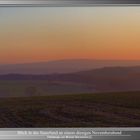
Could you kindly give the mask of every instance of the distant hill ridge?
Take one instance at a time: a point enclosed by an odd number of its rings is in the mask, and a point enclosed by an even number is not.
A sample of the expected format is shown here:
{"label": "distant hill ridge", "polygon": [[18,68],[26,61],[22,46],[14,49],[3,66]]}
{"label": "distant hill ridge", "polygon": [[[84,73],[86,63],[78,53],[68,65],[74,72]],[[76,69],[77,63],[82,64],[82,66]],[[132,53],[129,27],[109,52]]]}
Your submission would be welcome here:
{"label": "distant hill ridge", "polygon": [[62,73],[46,74],[28,74],[12,73],[4,74],[0,74],[0,79],[14,79],[12,80],[17,79],[36,79],[40,80],[47,79],[45,80],[56,78],[60,78],[60,80],[64,78],[65,77],[69,79],[69,78],[78,77],[85,77],[83,78],[87,77],[91,78],[100,77],[101,79],[102,75],[104,77],[118,77],[116,76],[120,77],[121,75],[121,77],[133,75],[133,76],[136,75],[136,76],[140,75],[140,66],[127,66],[123,67],[108,67],[98,68],[90,70],[84,71],[74,72],[66,73]]}
{"label": "distant hill ridge", "polygon": [[95,69],[93,70],[76,72],[72,73],[56,74],[40,74],[36,75],[32,74],[10,74],[0,75],[0,80],[34,80],[32,81],[39,80],[44,80],[48,82],[45,84],[49,84],[53,86],[53,83],[57,83],[59,86],[64,87],[65,87],[65,84],[74,85],[82,85],[95,91],[101,92],[114,91],[139,91],[140,89],[140,66],[136,66],[130,67],[107,67]]}
{"label": "distant hill ridge", "polygon": [[63,59],[65,60],[60,60],[44,62],[29,63],[19,64],[14,64],[0,65],[0,73],[1,75],[6,74],[12,73],[13,74],[31,74],[35,75],[42,74],[55,74],[70,73],[82,71],[86,71],[90,70],[95,69],[106,67],[131,66],[135,66],[139,65],[140,67],[140,60],[135,61],[123,60],[102,60],[84,59]]}

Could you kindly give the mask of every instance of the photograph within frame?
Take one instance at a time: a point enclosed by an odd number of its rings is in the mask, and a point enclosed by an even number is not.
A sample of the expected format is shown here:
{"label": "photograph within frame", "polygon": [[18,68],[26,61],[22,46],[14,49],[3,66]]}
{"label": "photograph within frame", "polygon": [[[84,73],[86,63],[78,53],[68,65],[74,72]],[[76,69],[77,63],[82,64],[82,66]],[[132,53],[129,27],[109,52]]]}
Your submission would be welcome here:
{"label": "photograph within frame", "polygon": [[140,125],[140,68],[140,58],[139,54],[140,50],[139,44],[140,44],[139,38],[140,34],[139,23],[140,9],[137,7],[19,7],[0,7],[0,90],[0,98],[1,96],[0,109],[1,113],[0,118],[0,127],[13,127],[17,128],[26,127],[35,128],[44,127],[139,127]]}

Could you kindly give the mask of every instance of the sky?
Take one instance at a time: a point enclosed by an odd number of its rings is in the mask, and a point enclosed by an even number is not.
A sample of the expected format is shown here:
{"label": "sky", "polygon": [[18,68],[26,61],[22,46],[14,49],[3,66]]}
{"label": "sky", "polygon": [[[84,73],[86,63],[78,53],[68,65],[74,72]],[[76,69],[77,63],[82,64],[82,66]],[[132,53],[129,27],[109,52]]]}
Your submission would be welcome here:
{"label": "sky", "polygon": [[140,7],[121,7],[115,6],[117,7],[0,7],[0,64],[19,63],[25,63],[56,60],[63,59],[77,59],[81,58],[88,59],[126,60],[140,60]]}

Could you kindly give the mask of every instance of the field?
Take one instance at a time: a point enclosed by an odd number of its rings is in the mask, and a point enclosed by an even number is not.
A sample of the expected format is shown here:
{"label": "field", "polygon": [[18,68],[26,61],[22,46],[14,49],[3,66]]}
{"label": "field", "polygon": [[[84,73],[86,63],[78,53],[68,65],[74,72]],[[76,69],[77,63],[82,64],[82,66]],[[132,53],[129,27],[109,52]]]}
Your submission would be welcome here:
{"label": "field", "polygon": [[0,98],[0,127],[140,127],[140,92],[125,92],[119,93],[104,93],[82,94],[62,95],[46,96],[38,97],[40,96],[32,97],[24,97],[4,98]]}
{"label": "field", "polygon": [[35,95],[36,96],[56,95],[71,94],[75,94],[91,92],[91,93],[95,91],[96,90],[92,89],[92,86],[89,86],[85,84],[75,83],[71,82],[53,81],[52,82],[45,80],[0,80],[0,97],[23,97]]}

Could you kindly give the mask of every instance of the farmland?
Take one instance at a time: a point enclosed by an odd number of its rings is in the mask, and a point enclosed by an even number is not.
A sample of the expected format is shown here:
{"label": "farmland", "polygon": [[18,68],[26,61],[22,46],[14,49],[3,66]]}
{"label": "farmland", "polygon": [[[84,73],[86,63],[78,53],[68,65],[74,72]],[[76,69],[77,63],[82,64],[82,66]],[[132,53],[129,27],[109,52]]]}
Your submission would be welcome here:
{"label": "farmland", "polygon": [[58,127],[140,127],[140,92],[138,91],[136,92],[125,92],[103,93],[92,93],[64,95],[56,95],[52,96],[46,95],[47,96],[25,97],[18,97],[0,98],[0,127]]}

